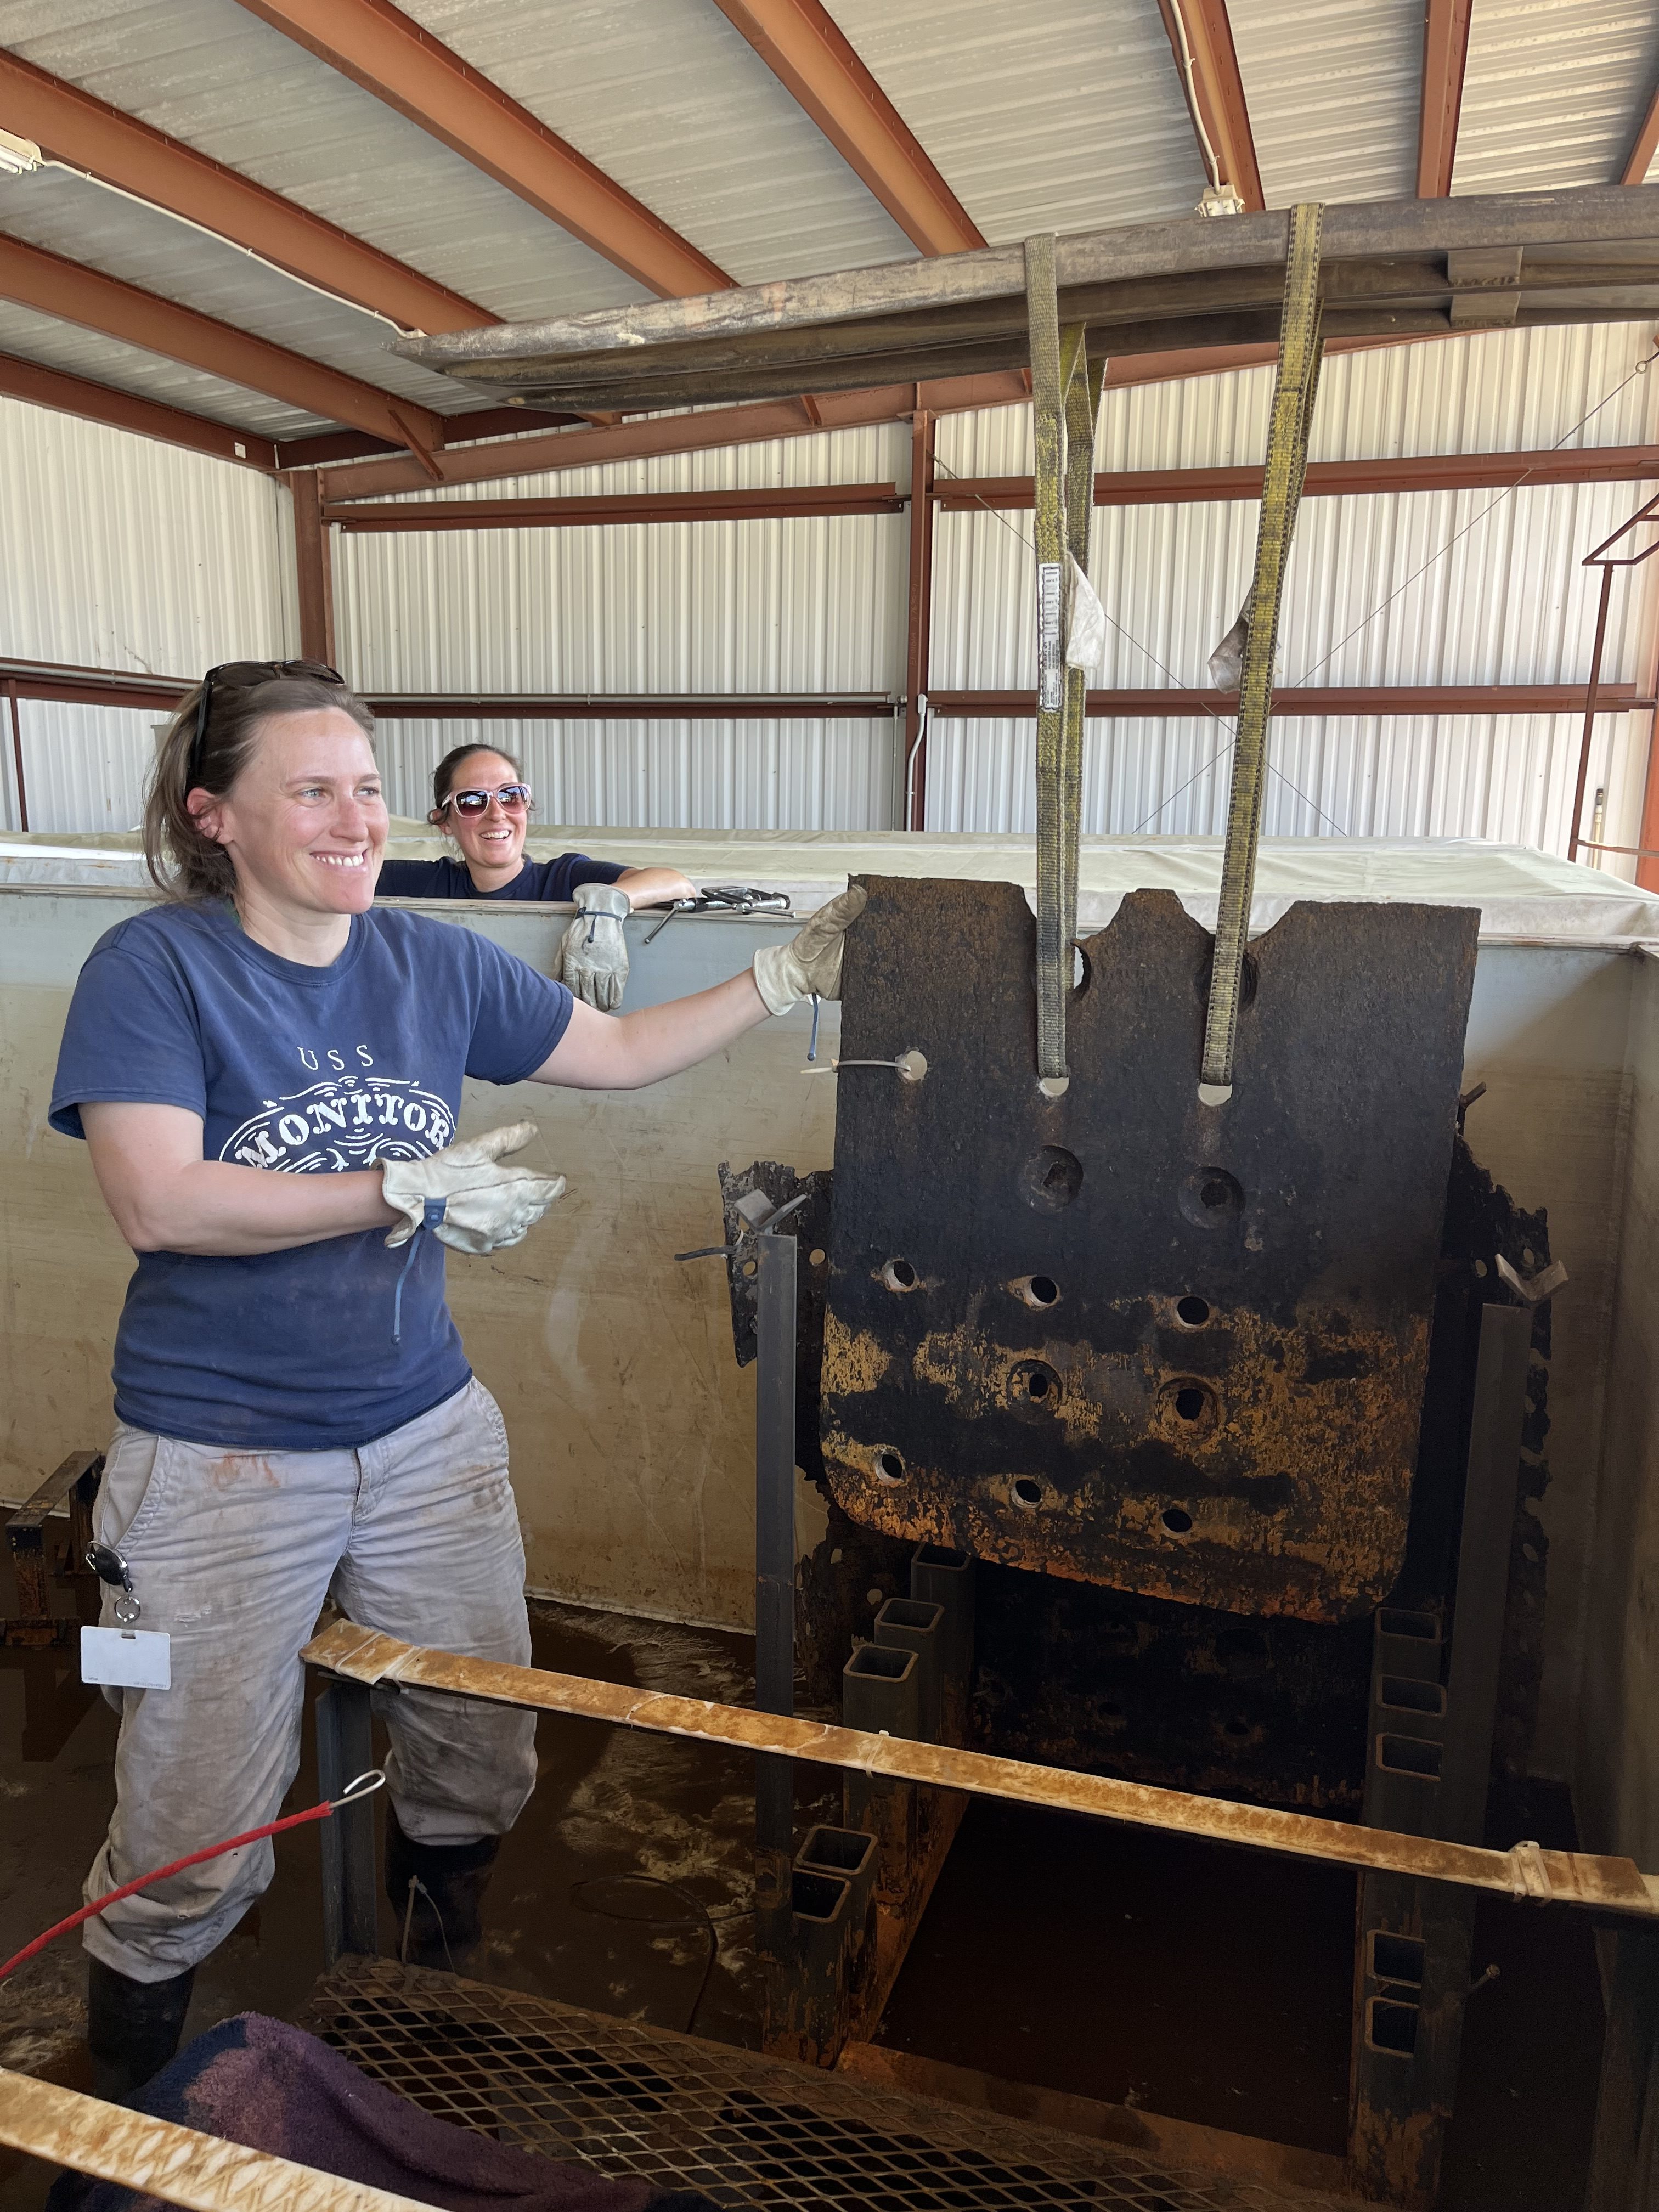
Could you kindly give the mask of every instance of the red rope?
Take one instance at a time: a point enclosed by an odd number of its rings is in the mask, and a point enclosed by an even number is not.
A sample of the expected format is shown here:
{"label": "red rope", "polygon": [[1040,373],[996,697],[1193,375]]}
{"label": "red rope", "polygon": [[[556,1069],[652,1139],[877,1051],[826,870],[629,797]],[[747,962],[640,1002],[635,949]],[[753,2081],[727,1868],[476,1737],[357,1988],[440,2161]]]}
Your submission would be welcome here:
{"label": "red rope", "polygon": [[175,1861],[128,1882],[55,1924],[0,1966],[0,1983],[58,1937],[102,1913],[118,1901],[192,1866],[298,1826],[331,1816],[335,1804],[325,1802],[307,1810],[264,1825]]}

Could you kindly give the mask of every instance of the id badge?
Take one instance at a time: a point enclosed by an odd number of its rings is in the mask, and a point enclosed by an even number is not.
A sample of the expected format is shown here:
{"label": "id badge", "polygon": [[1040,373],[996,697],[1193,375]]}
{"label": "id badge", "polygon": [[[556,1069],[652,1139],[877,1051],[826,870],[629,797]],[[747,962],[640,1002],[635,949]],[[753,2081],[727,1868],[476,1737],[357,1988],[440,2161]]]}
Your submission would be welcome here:
{"label": "id badge", "polygon": [[171,1687],[170,1637],[165,1632],[146,1632],[129,1627],[82,1626],[81,1630],[81,1678],[83,1684],[166,1690]]}

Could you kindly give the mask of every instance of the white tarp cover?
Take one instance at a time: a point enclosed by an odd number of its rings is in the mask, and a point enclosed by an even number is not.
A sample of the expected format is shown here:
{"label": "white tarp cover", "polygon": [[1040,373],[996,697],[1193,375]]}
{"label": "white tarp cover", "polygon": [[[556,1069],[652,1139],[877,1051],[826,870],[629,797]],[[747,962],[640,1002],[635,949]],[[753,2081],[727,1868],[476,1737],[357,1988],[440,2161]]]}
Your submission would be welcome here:
{"label": "white tarp cover", "polygon": [[[1622,879],[1530,848],[1469,839],[1303,839],[1263,840],[1258,859],[1251,926],[1264,931],[1297,899],[1405,901],[1478,906],[1483,937],[1508,939],[1659,939],[1659,899]],[[849,874],[954,878],[1035,884],[1034,844],[1028,836],[982,834],[753,832],[735,836],[690,830],[627,830],[570,827],[532,830],[527,848],[538,858],[574,848],[633,866],[671,864],[699,883],[743,883],[787,890],[797,912],[809,912],[844,886]],[[1105,926],[1125,892],[1136,888],[1170,888],[1197,921],[1213,928],[1224,849],[1221,839],[1084,837],[1079,862],[1079,927],[1089,932]],[[136,833],[0,837],[0,884],[141,885],[148,881]],[[387,855],[413,859],[439,854],[445,843],[422,823],[396,819]]]}

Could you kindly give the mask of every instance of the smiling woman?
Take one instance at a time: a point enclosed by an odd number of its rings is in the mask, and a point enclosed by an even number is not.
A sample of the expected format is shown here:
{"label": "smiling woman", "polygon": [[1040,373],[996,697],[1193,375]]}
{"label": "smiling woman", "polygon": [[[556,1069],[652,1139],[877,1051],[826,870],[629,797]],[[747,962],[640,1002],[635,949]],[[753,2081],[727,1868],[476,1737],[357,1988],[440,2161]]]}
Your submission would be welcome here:
{"label": "smiling woman", "polygon": [[[114,1820],[87,1884],[90,1903],[150,1868],[272,1819],[298,1767],[302,1682],[299,1649],[329,1594],[363,1626],[484,1657],[528,1662],[522,1559],[501,1411],[471,1374],[446,1302],[444,1245],[477,1255],[519,1243],[564,1190],[562,1176],[503,1163],[536,1134],[530,1122],[454,1142],[464,1079],[627,1090],[689,1067],[811,991],[838,995],[842,933],[861,890],[713,990],[611,1019],[473,931],[373,902],[388,824],[367,709],[320,665],[236,663],[217,670],[185,700],[161,741],[146,814],[147,857],[164,902],[111,929],[86,961],[69,1012],[50,1111],[54,1128],[85,1140],[108,1208],[137,1256],[114,1345],[116,1429],[98,1499],[96,1537],[124,1559],[145,1630],[170,1638],[170,1687],[113,1686],[122,1713]],[[386,1881],[419,1964],[460,1966],[479,1939],[487,1869],[534,1784],[533,1717],[410,1695],[392,1708]],[[175,2047],[195,1970],[268,1884],[274,1863],[268,1842],[120,1900],[89,1923],[89,2039],[100,2094],[123,2096],[156,2072]]]}
{"label": "smiling woman", "polygon": [[392,860],[383,866],[378,890],[382,896],[507,899],[577,903],[581,916],[565,936],[562,978],[586,1001],[612,1012],[620,1003],[629,966],[622,924],[629,911],[696,896],[696,888],[680,872],[665,867],[629,868],[569,851],[547,861],[526,859],[524,844],[535,800],[517,760],[493,747],[476,742],[456,746],[440,761],[433,775],[434,804],[428,819],[454,843],[458,854],[434,861]]}

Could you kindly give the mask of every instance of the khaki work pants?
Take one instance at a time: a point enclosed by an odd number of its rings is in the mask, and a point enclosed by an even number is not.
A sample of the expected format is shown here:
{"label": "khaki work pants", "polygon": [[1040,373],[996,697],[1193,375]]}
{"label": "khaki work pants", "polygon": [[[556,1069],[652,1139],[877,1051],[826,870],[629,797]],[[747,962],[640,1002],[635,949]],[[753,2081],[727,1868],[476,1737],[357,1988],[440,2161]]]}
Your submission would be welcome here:
{"label": "khaki work pants", "polygon": [[[355,1621],[410,1642],[520,1665],[530,1662],[522,1545],[508,1477],[506,1430],[494,1398],[475,1380],[431,1411],[359,1449],[235,1453],[117,1425],[94,1516],[99,1540],[118,1547],[128,1562],[143,1629],[166,1630],[171,1638],[171,1689],[105,1691],[120,1714],[115,1814],[84,1886],[88,1903],[149,1869],[276,1818],[299,1766],[305,1671],[298,1656],[329,1596]],[[528,1800],[535,1781],[534,1714],[416,1690],[380,1701],[392,1740],[387,1786],[401,1826],[412,1839],[444,1845],[507,1831]],[[143,1982],[163,1980],[202,1960],[226,1936],[273,1878],[274,1844],[270,1838],[188,1869],[85,1923],[85,1948],[110,1967]],[[103,1621],[112,1622],[113,1593],[105,1590]]]}

